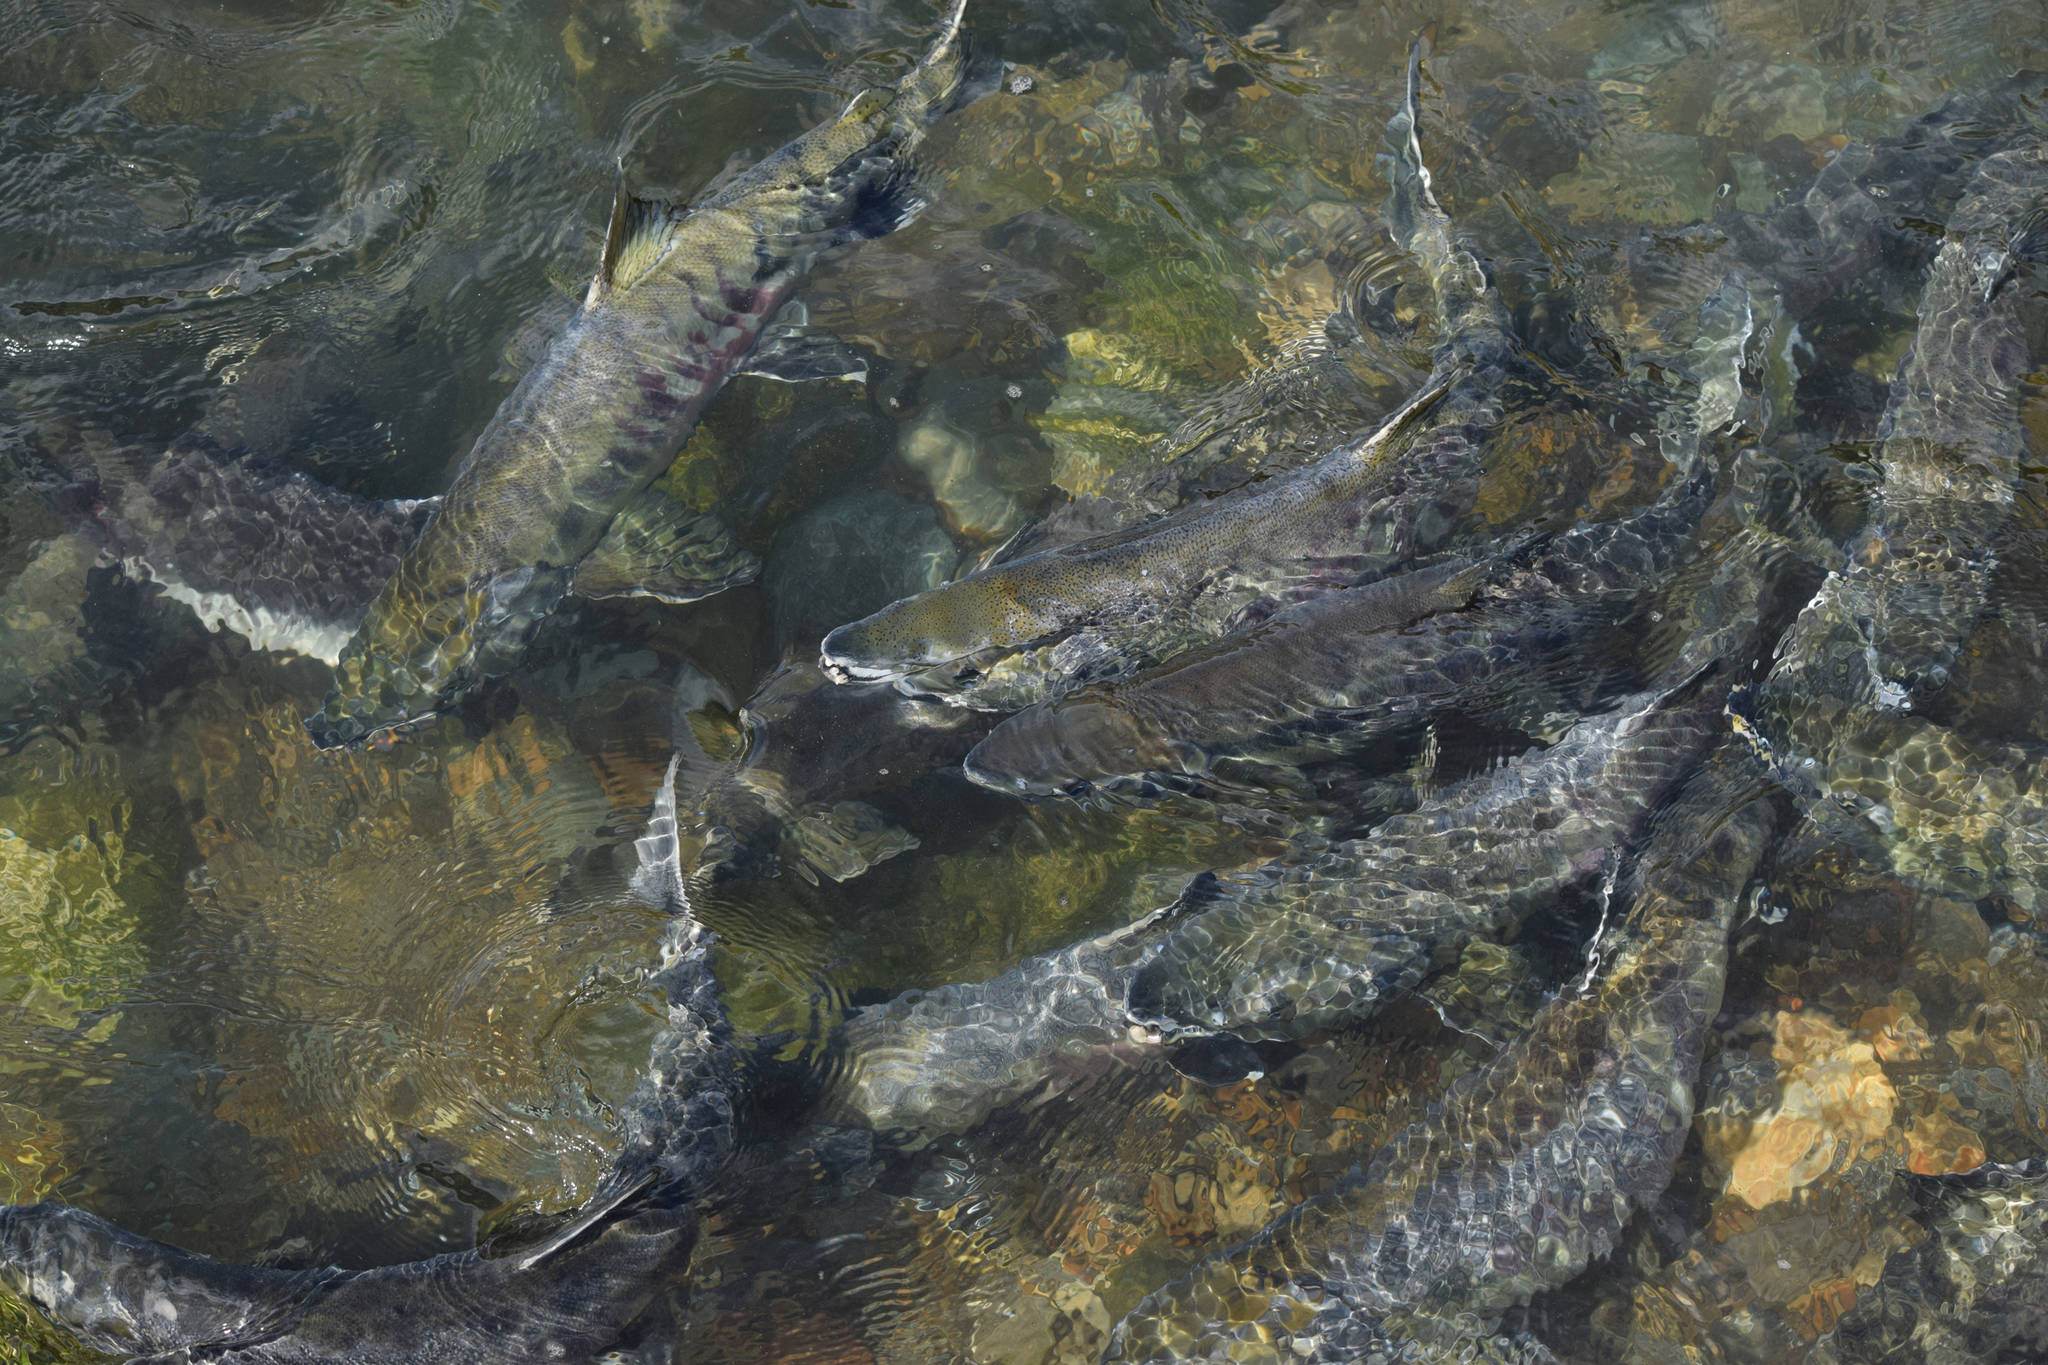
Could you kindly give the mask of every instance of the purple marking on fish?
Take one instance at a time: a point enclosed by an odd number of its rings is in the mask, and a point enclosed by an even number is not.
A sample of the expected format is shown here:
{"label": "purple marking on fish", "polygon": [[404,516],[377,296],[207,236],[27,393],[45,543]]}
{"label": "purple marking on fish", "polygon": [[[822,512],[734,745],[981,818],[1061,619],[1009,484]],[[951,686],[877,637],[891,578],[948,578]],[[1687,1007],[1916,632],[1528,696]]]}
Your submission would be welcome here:
{"label": "purple marking on fish", "polygon": [[730,330],[744,326],[747,315],[728,311],[717,311],[712,300],[701,298],[691,300],[694,310],[700,318],[720,330]]}
{"label": "purple marking on fish", "polygon": [[[641,407],[646,415],[658,421],[665,421],[681,408],[683,401],[668,390],[669,376],[659,369],[643,368],[636,377],[636,383],[642,399]],[[652,429],[645,434],[649,440],[658,433]]]}
{"label": "purple marking on fish", "polygon": [[752,315],[762,311],[762,292],[759,288],[721,284],[720,291],[724,303],[737,314]]}

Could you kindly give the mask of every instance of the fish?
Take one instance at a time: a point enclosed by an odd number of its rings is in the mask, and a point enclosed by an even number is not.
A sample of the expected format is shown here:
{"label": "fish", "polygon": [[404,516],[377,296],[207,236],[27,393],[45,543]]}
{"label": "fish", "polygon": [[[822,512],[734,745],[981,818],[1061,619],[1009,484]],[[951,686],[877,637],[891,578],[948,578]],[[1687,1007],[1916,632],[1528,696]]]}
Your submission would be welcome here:
{"label": "fish", "polygon": [[888,1001],[851,1010],[836,1029],[833,1044],[839,1062],[824,1112],[880,1130],[904,1129],[937,1134],[966,1132],[1001,1105],[1037,1087],[1060,1059],[1143,1041],[1124,1018],[1123,995],[1164,914],[1157,910],[1130,925],[1030,958],[989,980],[907,991]]}
{"label": "fish", "polygon": [[1933,720],[1954,663],[1985,608],[2000,535],[2013,516],[2022,447],[2018,385],[2031,363],[2020,309],[2048,213],[2048,143],[2034,141],[1982,158],[1955,210],[1921,291],[1918,334],[1892,385],[1873,462],[1881,476],[1869,521],[1800,612],[1756,694],[1757,741],[1788,785],[1804,793],[1813,819],[1856,843],[1876,842],[1895,871],[1920,886],[1970,898],[2001,891],[2030,908],[2048,868],[2048,806],[2038,796],[2048,759],[2036,746],[1979,739]]}
{"label": "fish", "polygon": [[1246,1242],[1203,1258],[1187,1275],[1147,1295],[1112,1331],[1104,1363],[1185,1361],[1282,1362],[1441,1358],[1532,1362],[1553,1358],[1533,1337],[1493,1338],[1503,1311],[1569,1281],[1613,1247],[1630,1215],[1663,1192],[1691,1128],[1694,1078],[1726,978],[1728,930],[1778,821],[1769,780],[1742,744],[1725,737],[1660,820],[1619,890],[1627,909],[1613,933],[1596,941],[1597,957],[1582,986],[1564,991],[1540,1011],[1528,1034],[1459,1082],[1421,1118],[1329,1188],[1293,1206]]}
{"label": "fish", "polygon": [[807,132],[689,208],[617,193],[598,270],[580,308],[482,431],[429,521],[340,654],[329,694],[306,728],[320,749],[354,745],[381,731],[423,720],[481,681],[510,671],[532,632],[570,590],[580,563],[612,537],[621,553],[664,564],[675,600],[707,595],[753,575],[759,564],[720,523],[666,518],[647,490],[670,464],[712,397],[748,356],[818,256],[831,247],[891,231],[919,207],[906,161],[928,124],[962,87],[964,0],[953,0],[926,55],[896,86],[859,93],[837,118]]}
{"label": "fish", "polygon": [[1172,900],[1107,933],[1028,958],[992,979],[916,990],[847,1012],[833,1042],[840,1061],[828,1112],[879,1128],[959,1133],[1043,1082],[1060,1061],[1118,1047],[1147,1050],[1298,1037],[1337,1020],[1364,1017],[1414,985],[1476,935],[1503,932],[1537,905],[1609,868],[1663,791],[1697,764],[1702,747],[1717,731],[1726,682],[1705,675],[1582,723],[1556,745],[1455,785],[1364,837],[1328,845],[1306,837],[1295,852],[1244,873],[1199,874]]}
{"label": "fish", "polygon": [[1736,215],[1721,219],[1741,260],[1776,279],[1794,316],[1804,318],[1851,302],[1862,309],[1913,313],[1919,300],[1915,283],[1940,251],[1943,235],[1927,227],[1950,220],[1983,162],[2048,133],[2041,111],[2048,96],[2048,72],[2030,68],[1968,90],[1956,90],[1893,136],[1869,144],[1853,142],[1840,149],[1805,188],[1777,211],[1763,217]]}
{"label": "fish", "polygon": [[1542,732],[1554,716],[1580,714],[1624,671],[1615,635],[1682,560],[1713,489],[1710,480],[1694,480],[1673,502],[1620,522],[1570,532],[1531,552],[1447,563],[1311,598],[1211,647],[1190,651],[1121,683],[1091,686],[1008,717],[964,759],[966,776],[990,789],[1032,795],[1081,791],[1158,774],[1200,776],[1224,759],[1282,765],[1365,750],[1450,709],[1509,728]]}
{"label": "fish", "polygon": [[905,697],[883,684],[837,686],[809,661],[791,659],[762,682],[737,714],[739,734],[728,757],[713,757],[696,739],[686,718],[676,725],[678,747],[686,749],[688,822],[703,840],[694,864],[698,873],[720,883],[789,867],[802,877],[845,882],[890,857],[917,847],[917,841],[862,798],[907,786],[932,772],[954,767],[987,730],[981,714]]}
{"label": "fish", "polygon": [[1128,1020],[1167,1039],[1224,1032],[1250,1042],[1299,1038],[1340,1021],[1366,1017],[1450,963],[1476,938],[1499,939],[1574,884],[1591,885],[1612,874],[1631,837],[1720,732],[1726,675],[1714,669],[1667,691],[1637,694],[1610,714],[1580,720],[1556,745],[1450,787],[1412,812],[1385,819],[1362,837],[1300,848],[1247,872],[1200,878],[1168,913],[1169,924],[1131,975],[1124,1002]]}
{"label": "fish", "polygon": [[377,584],[392,574],[434,510],[435,500],[374,500],[350,494],[252,455],[218,459],[197,443],[180,440],[151,460],[137,454],[100,460],[78,492],[90,502],[89,538],[131,578],[156,585],[165,598],[188,607],[209,630],[237,633],[256,650],[295,654],[334,664],[368,608]]}
{"label": "fish", "polygon": [[[694,1202],[708,1190],[734,1152],[746,1058],[721,1001],[712,959],[717,940],[695,916],[677,835],[677,755],[671,759],[645,831],[634,844],[633,897],[667,915],[656,974],[665,1007],[646,1071],[620,1112],[621,1146],[589,1199],[541,1240],[498,1256],[471,1249],[406,1264],[352,1271],[329,1267],[295,1271],[230,1265],[130,1233],[84,1210],[54,1203],[0,1207],[0,1282],[93,1348],[148,1359],[201,1359],[241,1365],[499,1365],[667,1359],[670,1305],[698,1235]],[[661,1354],[621,1355],[644,1346]]]}
{"label": "fish", "polygon": [[1914,345],[1901,365],[1878,436],[1877,465],[1882,475],[1874,524],[1850,556],[1875,582],[1877,612],[1869,642],[1880,674],[1872,683],[1881,698],[1897,690],[1924,696],[1943,685],[1965,634],[1984,611],[1992,551],[2014,507],[2023,437],[2016,419],[2018,383],[2030,366],[2018,304],[2029,259],[2048,260],[2048,142],[2003,153],[1983,161],[1948,226],[1924,288]]}
{"label": "fish", "polygon": [[1428,723],[1445,710],[1533,733],[1546,732],[1552,717],[1587,712],[1624,668],[1635,637],[1623,627],[1689,559],[1698,523],[1715,498],[1717,481],[1701,454],[1703,440],[1729,437],[1740,412],[1759,422],[1760,403],[1746,395],[1743,375],[1754,341],[1763,333],[1746,278],[1730,274],[1701,306],[1699,328],[1684,358],[1694,391],[1682,410],[1665,416],[1660,446],[1674,467],[1667,493],[1633,516],[1550,535],[1481,560],[1454,559],[1285,606],[1252,626],[1115,683],[1090,685],[1005,718],[964,760],[967,777],[994,790],[1037,796],[1208,774],[1216,763],[1286,765],[1365,750],[1395,733]]}
{"label": "fish", "polygon": [[820,645],[826,671],[846,680],[885,680],[965,704],[1008,710],[1087,682],[1122,676],[1228,632],[1245,609],[1280,594],[1363,583],[1445,547],[1468,531],[1481,472],[1479,450],[1503,416],[1502,386],[1524,374],[1511,323],[1484,267],[1454,230],[1435,196],[1417,138],[1421,47],[1409,65],[1406,93],[1385,131],[1390,184],[1386,214],[1396,241],[1420,263],[1429,279],[1442,326],[1429,378],[1374,430],[1307,466],[1138,526],[1024,555],[890,605],[828,634]]}

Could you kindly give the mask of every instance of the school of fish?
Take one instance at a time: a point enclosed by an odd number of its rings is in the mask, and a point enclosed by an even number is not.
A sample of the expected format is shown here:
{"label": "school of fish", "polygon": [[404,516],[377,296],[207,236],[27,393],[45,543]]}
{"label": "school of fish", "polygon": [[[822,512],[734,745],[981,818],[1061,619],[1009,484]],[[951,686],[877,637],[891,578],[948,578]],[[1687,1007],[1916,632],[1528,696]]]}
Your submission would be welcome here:
{"label": "school of fish", "polygon": [[[1475,945],[1505,941],[1562,903],[1603,907],[1582,975],[1547,995],[1528,1027],[1330,1185],[1152,1289],[1108,1333],[1105,1362],[1555,1361],[1513,1311],[1585,1275],[1670,1186],[1694,1122],[1701,1066],[1730,975],[1730,936],[1793,839],[1835,838],[1925,891],[2035,909],[2048,868],[2048,753],[1951,725],[1945,692],[1986,612],[2028,454],[2019,408],[2048,287],[2048,80],[2029,73],[1931,112],[1895,143],[1859,151],[1862,181],[1829,168],[1804,200],[1728,229],[1700,262],[1690,325],[1637,364],[1533,352],[1481,247],[1444,211],[1431,176],[1426,38],[1416,41],[1382,147],[1387,233],[1427,288],[1432,368],[1383,421],[1306,464],[1124,527],[1003,558],[828,632],[816,658],[786,662],[737,713],[749,742],[714,757],[686,720],[709,696],[699,679],[678,697],[673,758],[632,856],[634,898],[667,917],[657,974],[664,1019],[597,1190],[522,1246],[368,1270],[232,1267],[131,1234],[81,1209],[53,1204],[0,1208],[0,1281],[94,1348],[139,1360],[300,1364],[691,1360],[677,1295],[720,1181],[775,1178],[728,1170],[759,1136],[748,1090],[780,1063],[728,1020],[699,904],[787,870],[849,882],[916,843],[865,803],[887,778],[954,768],[993,797],[1136,810],[1170,798],[1273,811],[1261,857],[1195,877],[1149,914],[994,974],[827,1012],[829,1066],[804,1081],[809,1130],[962,1135],[1090,1056],[1127,1048],[1166,1055],[1199,1083],[1226,1084],[1413,997]],[[633,590],[685,602],[748,578],[759,565],[722,522],[647,505],[646,492],[824,251],[891,231],[919,202],[906,159],[963,86],[963,0],[914,68],[687,209],[620,196],[584,306],[503,405],[438,502],[374,504],[242,468],[166,460],[107,487],[103,525],[129,565],[211,619],[331,660],[334,692],[306,725],[319,747],[360,744],[513,670],[539,622],[569,593]],[[2040,1166],[1988,1162],[1965,1176],[1886,1176],[1938,1206],[1808,1359],[1986,1361],[2043,1340],[2048,1251]],[[1803,314],[1881,257],[1905,256],[1917,278],[1917,329],[1870,433],[1868,512],[1846,537],[1776,490],[1797,432],[1797,387],[1782,374]],[[1621,516],[1495,526],[1478,505],[1511,411],[1535,404],[1649,434],[1657,484]],[[315,625],[238,584],[292,576],[259,530],[210,563],[176,547],[200,512],[238,524],[295,519],[299,546],[374,559],[381,588],[325,600]],[[1525,736],[1523,752],[1422,788],[1376,762],[1458,724]],[[1900,214],[1941,227],[1896,241]]]}

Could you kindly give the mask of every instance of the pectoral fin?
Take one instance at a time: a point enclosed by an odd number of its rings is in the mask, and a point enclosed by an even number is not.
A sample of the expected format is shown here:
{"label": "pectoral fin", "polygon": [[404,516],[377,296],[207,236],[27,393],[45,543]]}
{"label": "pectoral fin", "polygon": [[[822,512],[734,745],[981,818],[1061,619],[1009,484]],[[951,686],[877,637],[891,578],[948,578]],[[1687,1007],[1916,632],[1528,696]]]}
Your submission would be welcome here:
{"label": "pectoral fin", "polygon": [[849,881],[872,866],[918,846],[917,838],[887,820],[880,810],[861,802],[847,801],[815,806],[797,815],[784,830],[785,846],[800,862],[799,870],[813,881],[819,872],[837,882]]}
{"label": "pectoral fin", "polygon": [[740,545],[721,518],[694,510],[651,489],[628,504],[613,520],[603,540],[578,564],[570,590],[587,598],[642,596],[677,604],[698,600],[753,579],[761,569],[758,557]]}
{"label": "pectoral fin", "polygon": [[869,371],[866,359],[846,343],[831,335],[810,329],[807,310],[799,299],[785,306],[762,335],[761,339],[737,372],[790,383],[826,380],[865,382]]}

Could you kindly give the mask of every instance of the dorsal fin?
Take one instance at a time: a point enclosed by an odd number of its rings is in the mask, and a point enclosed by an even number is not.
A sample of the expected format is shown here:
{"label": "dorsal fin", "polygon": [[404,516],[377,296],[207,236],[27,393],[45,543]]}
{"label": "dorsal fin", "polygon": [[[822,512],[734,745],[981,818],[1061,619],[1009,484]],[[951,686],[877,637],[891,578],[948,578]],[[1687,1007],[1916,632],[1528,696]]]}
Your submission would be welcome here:
{"label": "dorsal fin", "polygon": [[604,1222],[624,1204],[657,1183],[659,1170],[649,1169],[630,1180],[622,1181],[609,1189],[602,1189],[564,1224],[539,1244],[526,1250],[517,1260],[517,1268],[522,1271],[530,1270]]}
{"label": "dorsal fin", "polygon": [[627,192],[622,158],[617,164],[614,195],[597,278],[601,286],[612,287],[622,279],[629,282],[650,264],[649,251],[654,245],[653,225],[671,216],[670,205],[664,201],[636,198]]}

